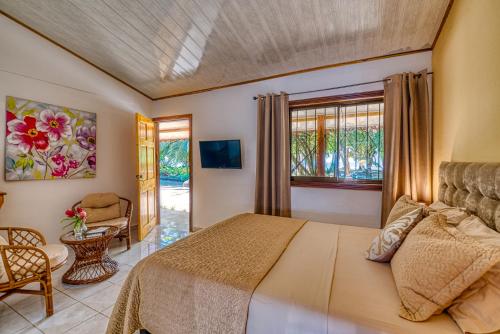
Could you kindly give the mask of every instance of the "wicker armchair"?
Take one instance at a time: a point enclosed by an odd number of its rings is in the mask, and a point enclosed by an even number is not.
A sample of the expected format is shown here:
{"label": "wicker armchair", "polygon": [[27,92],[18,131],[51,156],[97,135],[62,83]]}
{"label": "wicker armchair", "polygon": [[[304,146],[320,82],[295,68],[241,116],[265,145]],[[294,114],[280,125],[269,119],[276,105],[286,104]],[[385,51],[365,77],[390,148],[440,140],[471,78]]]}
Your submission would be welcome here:
{"label": "wicker armchair", "polygon": [[[74,210],[78,207],[81,207],[87,210],[90,208],[82,205],[82,202],[88,199],[95,204],[99,202],[99,198],[103,196],[108,197],[105,199],[109,200],[109,196],[115,196],[118,202],[117,203],[123,202],[126,204],[125,211],[119,210],[120,211],[119,217],[113,217],[109,219],[104,220],[96,219],[97,221],[88,220],[87,223],[88,226],[96,227],[106,225],[120,227],[120,233],[114,238],[118,238],[121,242],[124,238],[126,241],[128,251],[131,247],[131,234],[130,229],[132,212],[133,208],[132,202],[126,198],[120,197],[113,193],[98,193],[87,195],[83,200],[78,202],[73,205],[72,209]],[[98,204],[98,205],[94,207],[90,207],[91,210],[101,210],[107,208]],[[110,205],[117,205],[115,203]]]}
{"label": "wicker armchair", "polygon": [[[64,265],[68,256],[68,252],[64,245],[47,245],[45,239],[42,234],[35,230],[27,228],[11,227],[0,227],[0,233],[7,234],[8,242],[0,234],[0,301],[14,293],[21,293],[37,295],[42,295],[45,297],[46,311],[47,316],[51,316],[54,311],[52,291],[52,281],[51,272],[58,269]],[[26,285],[35,282],[40,284],[40,290],[23,289]]]}

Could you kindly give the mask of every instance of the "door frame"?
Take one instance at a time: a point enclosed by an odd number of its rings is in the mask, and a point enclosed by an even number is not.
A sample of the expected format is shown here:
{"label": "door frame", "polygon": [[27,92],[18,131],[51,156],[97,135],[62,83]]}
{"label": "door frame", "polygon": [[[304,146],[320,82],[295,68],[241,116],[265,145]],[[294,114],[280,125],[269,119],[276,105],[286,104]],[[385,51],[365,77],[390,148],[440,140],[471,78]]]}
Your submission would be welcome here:
{"label": "door frame", "polygon": [[189,232],[193,232],[193,181],[194,177],[193,164],[193,135],[192,137],[193,129],[192,114],[179,114],[181,115],[164,116],[152,118],[155,124],[156,148],[156,159],[157,167],[156,165],[157,189],[157,211],[159,214],[158,224],[162,223],[161,222],[160,193],[160,188],[159,157],[159,144],[160,144],[158,123],[179,120],[188,120],[189,124],[189,150],[188,154],[189,178]]}

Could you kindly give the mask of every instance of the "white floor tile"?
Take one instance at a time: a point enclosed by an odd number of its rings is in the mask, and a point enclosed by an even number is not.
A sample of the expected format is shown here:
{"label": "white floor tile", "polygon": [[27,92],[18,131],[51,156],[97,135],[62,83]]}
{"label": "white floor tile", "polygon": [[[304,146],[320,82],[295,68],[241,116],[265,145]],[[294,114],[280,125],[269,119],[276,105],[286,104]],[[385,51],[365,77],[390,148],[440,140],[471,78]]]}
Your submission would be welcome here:
{"label": "white floor tile", "polygon": [[33,325],[32,327],[28,327],[14,334],[42,334],[44,333],[35,327]]}
{"label": "white floor tile", "polygon": [[31,326],[31,324],[25,319],[13,310],[5,303],[0,303],[0,333],[16,333],[22,330]]}
{"label": "white floor tile", "polygon": [[98,283],[90,284],[77,285],[73,285],[63,284],[63,292],[73,298],[80,301],[85,298],[101,291],[112,286],[112,283],[106,281]]}
{"label": "white floor tile", "polygon": [[[46,317],[45,299],[43,296],[29,295],[21,295],[25,298],[16,300],[13,302],[9,300],[10,297],[5,300],[13,309],[27,319],[32,323],[38,322]],[[54,291],[53,297],[54,307],[55,313],[59,312],[72,305],[77,301],[60,292]]]}
{"label": "white floor tile", "polygon": [[76,334],[105,334],[106,330],[109,319],[101,314],[98,314],[93,317],[83,322],[79,325],[75,327],[70,329],[67,333]]}
{"label": "white floor tile", "polygon": [[129,265],[124,264],[120,264],[122,265],[119,265],[119,272],[114,275],[110,278],[109,277],[108,281],[113,283],[117,283],[121,282],[126,279],[130,271],[133,267]]}
{"label": "white floor tile", "polygon": [[81,300],[82,303],[86,305],[99,312],[104,310],[114,305],[121,289],[121,287],[117,285],[113,285],[109,287],[100,291],[99,292]]}
{"label": "white floor tile", "polygon": [[96,315],[97,313],[96,311],[80,303],[77,303],[67,308],[66,308],[60,312],[55,313],[54,315],[39,322],[36,326],[40,329],[47,334],[57,334],[64,333],[74,327]]}
{"label": "white floor tile", "polygon": [[113,311],[114,305],[110,307],[101,312],[103,314],[109,318],[111,315]]}

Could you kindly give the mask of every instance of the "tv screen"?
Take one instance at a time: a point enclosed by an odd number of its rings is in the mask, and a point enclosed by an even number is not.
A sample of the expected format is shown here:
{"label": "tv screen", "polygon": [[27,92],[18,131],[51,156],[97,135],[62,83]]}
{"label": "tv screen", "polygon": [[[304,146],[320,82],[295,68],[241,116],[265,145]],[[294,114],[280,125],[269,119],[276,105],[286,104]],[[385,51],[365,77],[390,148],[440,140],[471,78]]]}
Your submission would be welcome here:
{"label": "tv screen", "polygon": [[201,162],[202,168],[210,168],[233,169],[241,169],[241,157],[240,140],[222,140],[218,141],[200,141],[200,146]]}

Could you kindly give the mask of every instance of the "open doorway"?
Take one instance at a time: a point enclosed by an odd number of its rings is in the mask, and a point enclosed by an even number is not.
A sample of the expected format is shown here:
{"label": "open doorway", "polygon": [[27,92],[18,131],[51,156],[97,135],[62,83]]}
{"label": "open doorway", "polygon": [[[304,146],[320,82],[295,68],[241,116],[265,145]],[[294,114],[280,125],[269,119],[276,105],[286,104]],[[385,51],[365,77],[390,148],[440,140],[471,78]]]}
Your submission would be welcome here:
{"label": "open doorway", "polygon": [[161,239],[167,244],[188,235],[192,228],[192,134],[191,115],[179,115],[157,118],[154,119],[157,131],[157,160],[158,200],[159,223],[161,228]]}

